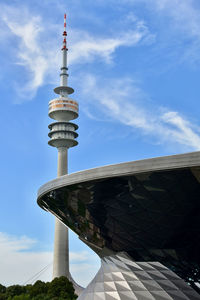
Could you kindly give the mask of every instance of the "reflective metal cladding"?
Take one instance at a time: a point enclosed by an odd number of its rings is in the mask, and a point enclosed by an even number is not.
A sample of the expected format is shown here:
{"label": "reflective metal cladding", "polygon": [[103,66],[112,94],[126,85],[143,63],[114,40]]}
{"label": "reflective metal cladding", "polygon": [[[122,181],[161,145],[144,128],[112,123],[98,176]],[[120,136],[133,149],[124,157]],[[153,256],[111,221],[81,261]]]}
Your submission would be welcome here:
{"label": "reflective metal cladding", "polygon": [[101,257],[112,255],[125,251],[134,261],[145,262],[157,261],[170,269],[197,289],[193,282],[199,282],[200,268],[200,179],[200,168],[196,166],[183,166],[169,169],[151,170],[143,172],[131,172],[110,176],[98,176],[94,179],[85,180],[49,189],[39,195],[38,202],[41,207],[53,213],[65,224],[78,234],[80,238],[88,245]]}

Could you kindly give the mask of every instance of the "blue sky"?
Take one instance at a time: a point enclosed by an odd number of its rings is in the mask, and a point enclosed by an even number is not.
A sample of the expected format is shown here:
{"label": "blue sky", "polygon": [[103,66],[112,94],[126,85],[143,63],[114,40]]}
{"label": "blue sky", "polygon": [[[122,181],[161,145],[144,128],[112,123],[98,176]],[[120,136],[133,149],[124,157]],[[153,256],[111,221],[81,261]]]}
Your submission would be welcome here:
{"label": "blue sky", "polygon": [[[48,146],[48,125],[51,121],[48,117],[48,102],[55,97],[52,89],[59,85],[59,70],[61,62],[61,54],[63,23],[63,13],[68,14],[69,83],[75,90],[73,97],[80,104],[80,116],[76,121],[79,126],[79,146],[69,150],[69,173],[98,166],[153,157],[200,150],[200,102],[200,5],[198,0],[78,0],[48,0],[38,1],[0,0],[0,62],[1,116],[0,120],[1,132],[1,182],[0,239],[0,282],[4,284],[23,283],[44,267],[52,262],[54,227],[54,217],[40,209],[36,203],[37,189],[44,183],[56,177],[57,161],[57,150]],[[99,267],[99,260],[71,232],[70,239],[71,267],[73,276],[83,285],[87,283]],[[51,280],[51,266],[41,278],[47,280]]]}

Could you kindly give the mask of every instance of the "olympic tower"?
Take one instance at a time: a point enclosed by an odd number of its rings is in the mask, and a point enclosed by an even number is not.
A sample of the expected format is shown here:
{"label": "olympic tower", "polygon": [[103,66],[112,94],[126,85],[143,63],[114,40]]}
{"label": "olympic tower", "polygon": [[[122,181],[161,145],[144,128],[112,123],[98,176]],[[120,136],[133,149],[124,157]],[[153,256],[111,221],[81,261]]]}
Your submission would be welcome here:
{"label": "olympic tower", "polygon": [[[77,145],[78,143],[76,139],[78,135],[76,132],[78,126],[70,121],[78,117],[78,103],[74,100],[68,97],[74,92],[73,88],[69,87],[68,84],[67,50],[67,43],[66,39],[67,35],[66,26],[66,15],[65,13],[64,18],[63,44],[62,51],[62,63],[60,77],[60,85],[54,89],[54,92],[60,96],[54,99],[49,102],[49,117],[57,121],[52,123],[48,126],[50,130],[48,135],[50,139],[48,144],[58,149],[58,160],[57,175],[58,177],[64,175],[68,173],[68,149]],[[70,280],[69,265],[68,234],[68,229],[56,217],[55,228],[54,253],[53,270],[53,278],[63,276],[67,276]]]}

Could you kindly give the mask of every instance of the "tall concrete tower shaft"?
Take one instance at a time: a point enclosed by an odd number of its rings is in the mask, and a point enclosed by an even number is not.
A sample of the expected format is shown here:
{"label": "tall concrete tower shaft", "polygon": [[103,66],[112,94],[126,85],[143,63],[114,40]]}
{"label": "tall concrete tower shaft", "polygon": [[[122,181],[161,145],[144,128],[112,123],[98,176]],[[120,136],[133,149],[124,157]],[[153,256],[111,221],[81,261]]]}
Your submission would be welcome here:
{"label": "tall concrete tower shaft", "polygon": [[[74,100],[67,96],[75,91],[70,87],[68,87],[68,83],[67,52],[68,51],[66,37],[67,37],[66,24],[66,15],[65,13],[64,18],[63,44],[62,51],[62,63],[60,77],[60,85],[54,89],[54,92],[60,96],[54,99],[49,102],[49,117],[57,121],[49,125],[50,132],[48,134],[50,138],[48,144],[58,149],[58,164],[57,175],[58,177],[64,175],[68,173],[68,150],[69,148],[77,145],[78,143],[76,139],[78,135],[76,131],[79,127],[75,124],[68,121],[78,118],[78,103]],[[54,252],[53,271],[53,278],[62,276],[66,276],[70,280],[71,278],[69,271],[69,259],[68,236],[68,228],[64,225],[56,218],[55,227]]]}

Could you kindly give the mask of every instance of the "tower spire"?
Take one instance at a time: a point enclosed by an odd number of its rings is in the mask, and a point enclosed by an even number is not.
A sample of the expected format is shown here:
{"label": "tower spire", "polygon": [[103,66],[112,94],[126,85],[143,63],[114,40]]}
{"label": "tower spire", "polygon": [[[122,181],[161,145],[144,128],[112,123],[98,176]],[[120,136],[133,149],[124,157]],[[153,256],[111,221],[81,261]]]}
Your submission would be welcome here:
{"label": "tower spire", "polygon": [[66,46],[66,38],[67,34],[66,27],[66,14],[64,14],[64,28],[63,35],[64,37],[63,42],[63,46],[62,50],[66,50],[64,49],[68,50]]}
{"label": "tower spire", "polygon": [[60,77],[60,86],[55,88],[54,91],[55,93],[60,95],[60,97],[67,97],[74,92],[74,89],[70,87],[68,87],[68,76],[69,76],[67,72],[68,71],[67,62],[67,52],[68,50],[67,45],[67,41],[66,20],[66,14],[64,14],[64,24],[63,39],[62,54],[62,63]]}
{"label": "tower spire", "polygon": [[[67,87],[68,74],[67,73],[68,70],[67,65],[67,51],[68,51],[67,47],[67,43],[66,39],[67,35],[66,26],[66,14],[64,14],[64,25],[63,38],[62,57],[62,62],[60,78],[60,85],[63,86]],[[65,95],[66,97],[66,92]],[[60,96],[62,96],[61,94]]]}

